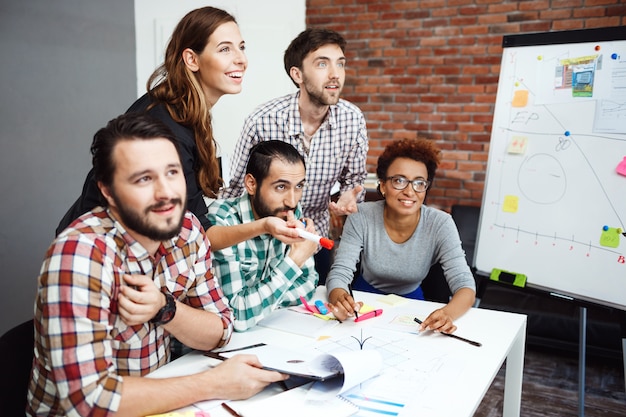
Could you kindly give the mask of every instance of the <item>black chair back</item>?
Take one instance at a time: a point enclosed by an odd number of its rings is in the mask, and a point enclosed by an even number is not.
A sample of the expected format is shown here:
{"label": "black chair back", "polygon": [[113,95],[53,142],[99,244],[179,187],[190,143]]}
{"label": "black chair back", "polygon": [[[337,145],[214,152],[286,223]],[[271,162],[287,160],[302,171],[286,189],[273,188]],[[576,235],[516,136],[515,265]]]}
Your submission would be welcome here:
{"label": "black chair back", "polygon": [[0,414],[4,416],[25,416],[27,392],[34,355],[34,333],[33,320],[31,319],[11,329],[0,337]]}

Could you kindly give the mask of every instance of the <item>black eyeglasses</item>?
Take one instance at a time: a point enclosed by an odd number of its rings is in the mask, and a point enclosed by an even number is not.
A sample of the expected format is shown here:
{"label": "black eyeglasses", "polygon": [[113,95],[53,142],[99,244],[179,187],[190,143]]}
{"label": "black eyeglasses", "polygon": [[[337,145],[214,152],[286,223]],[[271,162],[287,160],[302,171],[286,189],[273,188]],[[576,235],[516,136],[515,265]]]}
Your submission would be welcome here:
{"label": "black eyeglasses", "polygon": [[409,180],[403,176],[391,176],[385,179],[391,182],[392,187],[397,190],[405,190],[409,183],[412,183],[412,187],[415,192],[420,193],[424,192],[429,188],[430,182],[426,180],[422,179]]}

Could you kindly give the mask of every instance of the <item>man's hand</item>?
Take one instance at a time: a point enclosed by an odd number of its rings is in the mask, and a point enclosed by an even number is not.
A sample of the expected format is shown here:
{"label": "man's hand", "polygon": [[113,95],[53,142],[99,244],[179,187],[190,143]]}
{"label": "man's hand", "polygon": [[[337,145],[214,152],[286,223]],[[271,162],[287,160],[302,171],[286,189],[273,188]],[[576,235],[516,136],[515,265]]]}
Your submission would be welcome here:
{"label": "man's hand", "polygon": [[357,205],[357,198],[362,191],[364,186],[358,185],[351,190],[348,190],[341,194],[341,195],[337,202],[332,202],[329,204],[329,208],[334,215],[340,216],[358,212]]}
{"label": "man's hand", "polygon": [[263,370],[261,364],[255,355],[247,355],[243,354],[234,356],[208,371],[205,372],[200,376],[207,379],[204,383],[200,382],[197,387],[202,387],[209,388],[209,398],[214,398],[234,400],[249,398],[259,392],[270,383],[288,379],[288,376],[275,371]]}
{"label": "man's hand", "polygon": [[288,245],[302,241],[295,229],[299,223],[301,228],[301,222],[294,217],[293,211],[288,211],[287,220],[284,220],[278,217],[273,216],[269,216],[263,219],[265,232],[270,234],[275,238]]}
{"label": "man's hand", "polygon": [[[318,251],[318,243],[300,238],[298,238],[299,242],[291,244],[289,249],[288,256],[300,267],[312,256]],[[306,228],[299,220],[294,224],[294,228],[302,228],[311,233],[317,233],[313,221],[308,218],[303,218],[304,222],[306,223]],[[288,218],[288,223],[291,221]]]}
{"label": "man's hand", "polygon": [[125,323],[129,326],[143,324],[151,320],[161,308],[165,306],[165,296],[155,284],[151,277],[143,275],[131,274],[126,274],[123,278],[126,285],[121,285],[118,306],[120,316]]}

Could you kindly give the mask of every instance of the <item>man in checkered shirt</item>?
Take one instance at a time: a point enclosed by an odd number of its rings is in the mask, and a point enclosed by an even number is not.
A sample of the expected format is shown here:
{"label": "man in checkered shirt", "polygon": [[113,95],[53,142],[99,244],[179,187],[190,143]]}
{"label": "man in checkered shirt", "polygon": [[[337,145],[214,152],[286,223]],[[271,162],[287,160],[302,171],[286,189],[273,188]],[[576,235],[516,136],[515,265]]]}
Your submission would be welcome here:
{"label": "man in checkered shirt", "polygon": [[214,368],[194,375],[177,378],[154,379],[143,377],[170,361],[170,340],[172,336],[195,349],[209,350],[227,343],[232,335],[232,315],[222,291],[210,271],[211,260],[209,243],[197,218],[185,209],[186,186],[175,137],[165,125],[147,115],[127,114],[111,121],[95,135],[92,147],[94,171],[105,207],[98,207],[78,218],[54,240],[47,252],[39,277],[35,305],[35,355],[28,397],[27,414],[39,416],[70,416],[147,415],[161,413],[207,399],[241,399],[255,394],[271,382],[285,379],[280,373],[262,370],[256,357],[245,354],[227,361]]}
{"label": "man in checkered shirt", "polygon": [[[224,249],[214,251],[213,268],[234,313],[234,328],[238,331],[244,331],[254,326],[278,307],[299,304],[300,296],[311,299],[317,285],[318,279],[313,256],[318,247],[317,243],[297,237],[288,245],[270,234],[264,233]],[[310,218],[302,218],[299,202],[306,187],[304,159],[293,146],[285,142],[273,140],[260,142],[252,148],[244,179],[245,192],[242,196],[223,200],[215,200],[208,208],[207,216],[210,223],[226,229],[268,218],[275,218],[289,228],[305,228],[310,232],[315,232],[315,225]]]}
{"label": "man in checkered shirt", "polygon": [[[222,191],[221,197],[234,197],[242,194],[245,169],[252,146],[261,141],[272,140],[281,140],[292,144],[306,160],[308,188],[303,193],[302,204],[304,215],[313,219],[319,234],[327,236],[329,232],[330,217],[329,207],[337,217],[357,211],[356,204],[364,199],[363,184],[366,177],[366,158],[368,150],[368,138],[364,116],[357,106],[340,98],[345,79],[345,39],[337,32],[325,29],[306,29],[291,42],[284,55],[284,65],[287,73],[298,88],[298,92],[274,99],[262,105],[247,117],[231,161],[231,179],[228,188]],[[327,251],[320,251],[315,258],[322,283],[330,266]],[[337,202],[331,202],[331,190],[338,181],[341,195]]]}

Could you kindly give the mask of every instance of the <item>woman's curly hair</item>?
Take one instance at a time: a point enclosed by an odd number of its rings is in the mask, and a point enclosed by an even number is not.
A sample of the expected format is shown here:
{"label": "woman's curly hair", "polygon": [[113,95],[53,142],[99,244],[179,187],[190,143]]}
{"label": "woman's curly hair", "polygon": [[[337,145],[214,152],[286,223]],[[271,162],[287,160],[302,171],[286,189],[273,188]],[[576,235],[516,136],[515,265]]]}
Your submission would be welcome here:
{"label": "woman's curly hair", "polygon": [[433,141],[428,139],[423,138],[409,139],[408,138],[395,141],[388,145],[378,159],[376,173],[379,180],[386,180],[388,169],[395,159],[400,158],[408,158],[425,164],[428,174],[427,180],[432,183],[435,176],[436,170],[440,162],[440,155],[441,151],[437,148]]}

